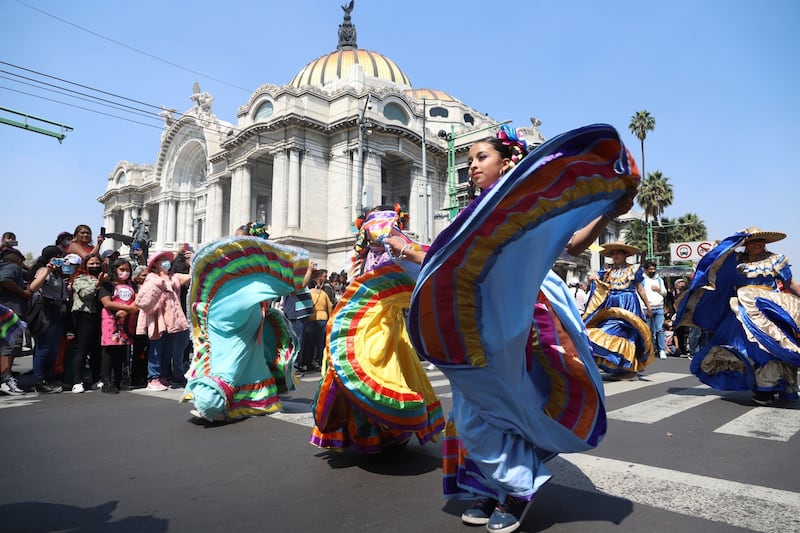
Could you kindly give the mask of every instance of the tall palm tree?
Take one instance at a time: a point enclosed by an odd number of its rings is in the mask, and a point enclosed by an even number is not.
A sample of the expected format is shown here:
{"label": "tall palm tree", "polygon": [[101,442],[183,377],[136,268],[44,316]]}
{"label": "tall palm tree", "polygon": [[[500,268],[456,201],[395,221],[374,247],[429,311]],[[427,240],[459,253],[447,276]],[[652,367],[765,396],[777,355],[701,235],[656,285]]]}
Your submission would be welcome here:
{"label": "tall palm tree", "polygon": [[657,220],[663,213],[666,208],[671,205],[674,199],[673,188],[669,181],[669,177],[663,175],[662,171],[656,170],[641,181],[637,198],[639,205],[644,209],[646,221],[653,220]]}
{"label": "tall palm tree", "polygon": [[707,229],[703,220],[695,213],[688,213],[677,218],[675,222],[675,227],[670,236],[672,242],[691,242],[707,240]]}
{"label": "tall palm tree", "polygon": [[641,146],[641,175],[646,177],[645,168],[644,142],[647,136],[647,131],[653,131],[655,127],[655,118],[650,115],[649,111],[644,110],[638,111],[631,118],[629,126],[630,131],[640,140]]}

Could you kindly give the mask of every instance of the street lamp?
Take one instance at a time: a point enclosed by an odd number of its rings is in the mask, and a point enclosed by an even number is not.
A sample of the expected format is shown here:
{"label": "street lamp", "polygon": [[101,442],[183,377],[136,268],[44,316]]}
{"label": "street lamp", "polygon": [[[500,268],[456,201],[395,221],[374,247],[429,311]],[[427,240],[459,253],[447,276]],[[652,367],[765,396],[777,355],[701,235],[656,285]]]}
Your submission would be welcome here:
{"label": "street lamp", "polygon": [[448,214],[448,219],[451,220],[458,214],[457,185],[455,140],[460,138],[490,129],[496,128],[501,125],[507,124],[512,122],[510,119],[499,123],[491,124],[482,128],[465,132],[458,135],[455,134],[455,127],[451,124],[450,134],[444,130],[437,132],[439,137],[447,140],[448,145],[447,150],[447,185],[449,204],[447,208]]}

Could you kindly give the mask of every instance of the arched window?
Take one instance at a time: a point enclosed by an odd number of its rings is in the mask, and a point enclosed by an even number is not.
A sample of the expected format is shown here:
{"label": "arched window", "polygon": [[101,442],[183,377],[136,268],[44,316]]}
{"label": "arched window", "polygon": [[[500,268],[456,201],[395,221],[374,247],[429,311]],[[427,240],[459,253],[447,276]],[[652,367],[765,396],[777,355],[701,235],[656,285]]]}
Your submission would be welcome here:
{"label": "arched window", "polygon": [[401,106],[395,103],[388,103],[383,110],[384,117],[390,120],[395,120],[400,122],[405,125],[408,125],[409,121],[408,116],[404,110]]}
{"label": "arched window", "polygon": [[464,117],[464,122],[469,124],[474,125],[474,118],[471,114],[467,113],[465,113],[463,119]]}
{"label": "arched window", "polygon": [[122,185],[126,184],[127,178],[126,173],[123,171],[117,175],[116,182],[118,185]]}
{"label": "arched window", "polygon": [[265,120],[273,114],[273,105],[271,101],[267,101],[260,105],[254,116],[254,120],[257,121]]}
{"label": "arched window", "polygon": [[433,117],[439,117],[446,118],[450,115],[449,114],[448,110],[442,107],[438,106],[430,108],[430,116]]}

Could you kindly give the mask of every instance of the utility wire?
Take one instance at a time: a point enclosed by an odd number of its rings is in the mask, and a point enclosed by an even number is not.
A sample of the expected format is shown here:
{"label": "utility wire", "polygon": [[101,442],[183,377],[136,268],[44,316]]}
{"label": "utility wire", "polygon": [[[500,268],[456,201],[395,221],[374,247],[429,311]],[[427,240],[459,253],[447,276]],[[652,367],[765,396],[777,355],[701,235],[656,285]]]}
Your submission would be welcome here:
{"label": "utility wire", "polygon": [[137,124],[158,129],[162,129],[161,127],[137,121],[111,114],[65,102],[58,100],[52,99],[18,90],[3,86],[0,86],[0,89],[3,89],[18,93],[36,97],[48,101],[91,112]]}
{"label": "utility wire", "polygon": [[6,76],[0,76],[0,79],[5,79],[39,89],[90,102],[100,102],[100,104],[120,110],[147,116],[150,115],[160,119],[158,113],[147,111],[137,108],[77,91],[70,90],[56,85],[20,75],[1,69],[0,73],[8,74],[34,83],[28,83]]}
{"label": "utility wire", "polygon": [[86,28],[50,13],[20,0],[14,0],[18,3],[47,16],[81,30],[102,39],[140,54],[155,60],[208,79],[248,93],[253,92],[244,88],[188,68],[173,62],[143,51]]}

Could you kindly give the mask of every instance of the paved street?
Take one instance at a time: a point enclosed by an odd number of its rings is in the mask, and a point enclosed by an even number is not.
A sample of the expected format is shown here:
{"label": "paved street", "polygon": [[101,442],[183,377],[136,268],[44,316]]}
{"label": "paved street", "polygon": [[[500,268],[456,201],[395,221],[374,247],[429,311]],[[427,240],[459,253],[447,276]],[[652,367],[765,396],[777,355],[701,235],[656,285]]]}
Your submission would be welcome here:
{"label": "paved street", "polygon": [[[370,457],[325,452],[308,444],[310,404],[318,376],[307,375],[297,391],[284,397],[285,413],[226,424],[202,424],[191,419],[188,405],[177,404],[178,391],[155,393],[136,391],[112,395],[96,393],[0,397],[0,413],[7,457],[0,492],[0,532],[75,531],[131,532],[238,531],[477,532],[485,529],[461,525],[459,516],[466,503],[445,501],[441,496],[440,445],[413,445],[395,455]],[[745,393],[722,393],[706,388],[688,373],[687,359],[656,360],[639,382],[606,382],[609,433],[595,452],[560,456],[549,463],[555,478],[543,488],[524,522],[522,531],[650,531],[655,532],[800,531],[800,467],[797,462],[800,424],[800,408],[756,408]],[[449,385],[440,372],[427,373],[449,411]],[[14,370],[30,369],[30,356],[20,359]]]}

